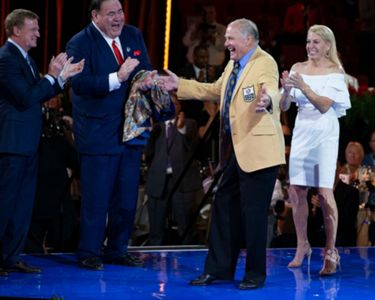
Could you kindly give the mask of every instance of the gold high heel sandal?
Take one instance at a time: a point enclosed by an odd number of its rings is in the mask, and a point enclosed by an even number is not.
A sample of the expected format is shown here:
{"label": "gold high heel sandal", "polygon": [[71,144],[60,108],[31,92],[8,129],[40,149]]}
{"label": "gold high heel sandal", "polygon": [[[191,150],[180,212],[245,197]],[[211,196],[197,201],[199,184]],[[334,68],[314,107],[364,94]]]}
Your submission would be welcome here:
{"label": "gold high heel sandal", "polygon": [[312,253],[312,250],[308,242],[303,247],[299,248],[298,246],[297,248],[295,256],[292,261],[288,264],[288,268],[297,268],[302,266],[303,261],[306,256],[307,258],[307,265],[309,266]]}
{"label": "gold high heel sandal", "polygon": [[319,271],[320,276],[327,276],[332,275],[336,273],[337,266],[340,266],[340,257],[336,248],[332,249],[329,249],[325,251],[324,260],[323,266],[320,272]]}

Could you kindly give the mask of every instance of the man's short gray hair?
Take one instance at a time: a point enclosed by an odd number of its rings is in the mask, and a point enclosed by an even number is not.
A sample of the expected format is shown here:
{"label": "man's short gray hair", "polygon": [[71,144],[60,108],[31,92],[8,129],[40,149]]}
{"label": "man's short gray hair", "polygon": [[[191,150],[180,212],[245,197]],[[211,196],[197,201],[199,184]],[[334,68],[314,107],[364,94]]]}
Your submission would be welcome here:
{"label": "man's short gray hair", "polygon": [[245,18],[240,18],[242,19],[237,19],[230,23],[230,25],[233,25],[238,26],[240,32],[246,36],[251,36],[257,41],[259,41],[259,34],[257,26],[254,22],[250,20]]}

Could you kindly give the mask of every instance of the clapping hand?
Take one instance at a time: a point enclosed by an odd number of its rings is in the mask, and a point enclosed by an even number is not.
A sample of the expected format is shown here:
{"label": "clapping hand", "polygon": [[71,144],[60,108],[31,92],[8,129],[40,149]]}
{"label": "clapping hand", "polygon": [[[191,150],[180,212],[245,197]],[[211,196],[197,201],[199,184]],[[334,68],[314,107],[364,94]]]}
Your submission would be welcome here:
{"label": "clapping hand", "polygon": [[289,75],[289,76],[286,80],[286,87],[290,90],[291,87],[297,88],[303,91],[306,87],[306,83],[304,81],[302,77],[299,73],[295,72],[295,73]]}
{"label": "clapping hand", "polygon": [[280,82],[284,90],[284,91],[289,92],[292,87],[291,83],[289,81],[289,72],[287,71],[283,71],[282,73],[282,77],[280,78]]}
{"label": "clapping hand", "polygon": [[139,64],[140,63],[138,59],[128,57],[125,61],[120,67],[119,71],[117,73],[117,77],[118,75],[119,82],[122,82],[127,81],[130,75]]}
{"label": "clapping hand", "polygon": [[83,59],[80,61],[76,63],[72,63],[73,59],[73,57],[70,57],[65,63],[63,68],[59,75],[63,81],[64,82],[75,75],[83,71],[84,65],[85,60]]}
{"label": "clapping hand", "polygon": [[48,74],[56,78],[59,76],[63,69],[65,64],[66,64],[67,60],[68,57],[66,53],[61,53],[56,56],[57,57],[54,56],[52,57],[48,67]]}

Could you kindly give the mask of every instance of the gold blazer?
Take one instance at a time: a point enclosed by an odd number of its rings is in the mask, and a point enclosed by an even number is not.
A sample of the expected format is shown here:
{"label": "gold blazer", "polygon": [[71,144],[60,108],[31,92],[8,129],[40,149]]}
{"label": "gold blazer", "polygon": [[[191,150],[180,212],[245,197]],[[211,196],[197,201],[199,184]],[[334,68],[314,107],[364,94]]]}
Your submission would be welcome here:
{"label": "gold blazer", "polygon": [[[278,84],[279,77],[277,65],[273,58],[258,46],[251,58],[246,65],[237,81],[230,106],[230,119],[232,139],[235,153],[238,162],[241,169],[246,172],[252,172],[261,169],[285,163],[284,139],[280,121],[280,116],[279,101],[281,96],[279,91]],[[200,83],[194,80],[180,79],[177,96],[181,100],[188,99],[211,100],[220,101],[220,109],[222,109],[226,88],[233,66],[233,61],[229,61],[221,77],[214,83]],[[272,111],[268,111],[259,113],[255,111],[256,103],[259,99],[259,93],[260,89],[264,85],[272,99]]]}

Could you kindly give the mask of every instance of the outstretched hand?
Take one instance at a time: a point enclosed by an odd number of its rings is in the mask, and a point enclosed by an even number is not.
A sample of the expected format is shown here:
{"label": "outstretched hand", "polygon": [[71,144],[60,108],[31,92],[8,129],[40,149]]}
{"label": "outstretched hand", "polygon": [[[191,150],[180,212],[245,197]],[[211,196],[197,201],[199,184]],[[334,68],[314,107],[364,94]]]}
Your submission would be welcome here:
{"label": "outstretched hand", "polygon": [[157,70],[155,70],[150,72],[149,72],[144,79],[138,83],[138,89],[140,89],[142,91],[146,91],[151,89],[152,87],[153,86],[158,85],[157,78],[156,80]]}
{"label": "outstretched hand", "polygon": [[144,91],[148,90],[152,88],[152,86],[157,86],[165,92],[172,92],[177,90],[179,79],[174,73],[168,70],[165,70],[165,74],[160,75],[157,70],[156,70],[149,72],[149,73],[144,80],[140,83],[138,87],[139,89]]}
{"label": "outstretched hand", "polygon": [[263,84],[260,90],[260,96],[256,106],[256,112],[259,113],[264,112],[268,109],[267,108],[271,103],[271,98],[267,92],[267,90],[265,86]]}
{"label": "outstretched hand", "polygon": [[165,70],[165,71],[167,75],[157,75],[156,78],[157,84],[165,91],[169,92],[173,92],[177,90],[178,88],[179,81],[179,77],[174,73],[169,70]]}

